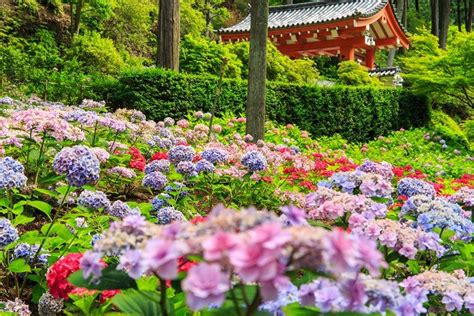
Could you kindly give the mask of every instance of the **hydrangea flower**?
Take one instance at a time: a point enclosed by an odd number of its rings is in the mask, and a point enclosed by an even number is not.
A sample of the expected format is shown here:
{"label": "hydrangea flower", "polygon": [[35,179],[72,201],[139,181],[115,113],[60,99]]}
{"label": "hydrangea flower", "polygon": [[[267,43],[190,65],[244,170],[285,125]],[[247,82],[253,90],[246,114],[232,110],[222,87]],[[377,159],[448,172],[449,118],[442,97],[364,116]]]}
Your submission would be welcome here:
{"label": "hydrangea flower", "polygon": [[252,151],[246,152],[241,158],[241,163],[246,167],[252,172],[262,171],[262,170],[266,169],[267,166],[267,162],[266,158],[259,152],[254,150]]}
{"label": "hydrangea flower", "polygon": [[190,161],[180,161],[176,166],[176,170],[177,172],[186,176],[191,176],[196,172],[194,164]]}
{"label": "hydrangea flower", "polygon": [[102,208],[107,211],[110,207],[110,202],[105,193],[100,191],[93,191],[85,190],[83,191],[82,191],[77,200],[77,204],[79,205],[96,211]]}
{"label": "hydrangea flower", "polygon": [[175,222],[182,222],[186,221],[185,217],[184,216],[181,212],[177,210],[172,207],[161,207],[157,212],[157,223],[163,225],[169,224]]}
{"label": "hydrangea flower", "polygon": [[127,204],[119,200],[116,200],[107,210],[107,211],[110,215],[121,218],[124,218],[129,215],[140,215],[140,210],[137,208],[133,208],[133,209]]}
{"label": "hydrangea flower", "polygon": [[[25,243],[20,243],[15,246],[15,247],[13,251],[13,255],[15,259],[19,258],[23,258],[27,261],[31,263],[35,263],[33,262],[32,262],[40,246],[36,245],[37,244],[32,245]],[[36,259],[38,264],[45,265],[48,263],[47,259],[49,255],[47,254],[40,254]]]}
{"label": "hydrangea flower", "polygon": [[418,216],[417,220],[417,224],[425,230],[432,231],[436,227],[443,229],[449,229],[455,232],[457,237],[470,242],[472,233],[474,233],[474,223],[470,222],[472,221],[461,214],[445,208],[446,209],[435,209],[431,211],[425,212]]}
{"label": "hydrangea flower", "polygon": [[205,149],[201,154],[201,157],[206,160],[212,163],[213,164],[226,162],[229,158],[229,155],[227,151],[221,149],[215,148]]}
{"label": "hydrangea flower", "polygon": [[91,251],[86,251],[80,260],[80,269],[82,270],[83,276],[86,279],[92,278],[93,279],[97,279],[102,275],[102,270],[105,266],[105,263],[101,260],[102,254]]}
{"label": "hydrangea flower", "polygon": [[380,175],[389,180],[393,177],[394,174],[392,169],[393,167],[390,163],[384,162],[378,163],[367,159],[365,160],[364,160],[363,164],[356,168],[356,170],[368,173],[375,173]]}
{"label": "hydrangea flower", "polygon": [[221,271],[221,267],[217,264],[199,263],[199,264],[192,266],[187,273],[187,277],[183,280],[182,285],[183,290],[186,294],[186,304],[193,310],[199,310],[211,306],[221,306],[225,300],[225,294],[230,288],[230,283],[229,276]]}
{"label": "hydrangea flower", "polygon": [[0,218],[0,248],[4,247],[18,239],[18,232],[8,219],[4,218]]}
{"label": "hydrangea flower", "polygon": [[167,177],[160,172],[159,171],[155,171],[145,175],[145,176],[142,181],[142,186],[150,188],[154,190],[159,190],[163,189],[166,185],[168,181]]}
{"label": "hydrangea flower", "polygon": [[166,206],[169,206],[169,204],[168,200],[172,198],[171,197],[170,195],[165,193],[161,193],[161,194],[155,197],[151,202],[153,210],[157,211]]}
{"label": "hydrangea flower", "polygon": [[0,158],[0,189],[5,189],[20,188],[26,186],[27,178],[24,173],[24,169],[23,165],[11,157]]}
{"label": "hydrangea flower", "polygon": [[116,166],[111,168],[106,171],[107,174],[113,176],[111,175],[118,176],[124,178],[131,179],[136,177],[137,176],[134,170],[126,167],[118,166]]}
{"label": "hydrangea flower", "polygon": [[174,164],[178,164],[179,162],[186,161],[192,161],[195,153],[193,148],[190,146],[186,146],[180,145],[170,149],[168,153],[168,160]]}
{"label": "hydrangea flower", "polygon": [[435,188],[430,184],[424,181],[418,179],[410,178],[402,178],[398,183],[398,194],[403,195],[409,197],[417,195],[423,195],[431,197],[434,197],[436,193]]}
{"label": "hydrangea flower", "polygon": [[146,165],[144,172],[147,174],[157,171],[164,173],[168,173],[170,170],[170,162],[167,160],[164,159],[160,160],[155,160],[150,163]]}
{"label": "hydrangea flower", "polygon": [[38,312],[40,316],[55,315],[60,314],[62,311],[64,307],[64,300],[60,298],[56,298],[48,292],[45,292],[40,298],[38,304]]}
{"label": "hydrangea flower", "polygon": [[204,159],[199,161],[195,164],[194,168],[197,173],[210,173],[214,172],[215,168],[215,166],[209,161]]}
{"label": "hydrangea flower", "polygon": [[73,147],[64,147],[55,157],[53,163],[53,167],[56,173],[61,174],[65,174],[70,185],[80,187],[86,184],[91,184],[95,182],[99,179],[100,169],[100,163],[95,154],[87,147],[78,145]]}

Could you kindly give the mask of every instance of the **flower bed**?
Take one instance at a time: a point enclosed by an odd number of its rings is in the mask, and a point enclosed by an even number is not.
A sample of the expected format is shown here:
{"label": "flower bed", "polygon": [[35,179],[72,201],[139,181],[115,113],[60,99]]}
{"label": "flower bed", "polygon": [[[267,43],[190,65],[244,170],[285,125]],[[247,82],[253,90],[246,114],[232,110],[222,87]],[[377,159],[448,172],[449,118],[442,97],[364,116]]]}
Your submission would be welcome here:
{"label": "flower bed", "polygon": [[[416,315],[424,313],[474,313],[474,286],[471,282],[474,193],[473,161],[468,152],[450,147],[425,131],[400,132],[361,146],[346,143],[338,137],[315,140],[295,126],[276,127],[269,121],[265,141],[252,142],[251,136],[243,134],[246,118],[224,117],[209,127],[210,114],[198,112],[178,121],[168,118],[161,122],[148,121],[140,111],[121,109],[108,114],[103,103],[85,100],[78,108],[32,100],[25,103],[3,98],[4,115],[0,120],[1,169],[0,277],[5,289],[0,295],[1,309],[22,315],[67,313],[102,314],[115,311],[138,315],[190,315],[199,309],[204,314],[246,315],[283,313],[287,314],[349,311],[353,313],[391,312],[400,315]],[[403,155],[410,165],[397,165]],[[423,157],[417,154],[428,147],[431,151]],[[402,138],[415,140],[408,147]],[[389,162],[373,159],[378,154]]]}

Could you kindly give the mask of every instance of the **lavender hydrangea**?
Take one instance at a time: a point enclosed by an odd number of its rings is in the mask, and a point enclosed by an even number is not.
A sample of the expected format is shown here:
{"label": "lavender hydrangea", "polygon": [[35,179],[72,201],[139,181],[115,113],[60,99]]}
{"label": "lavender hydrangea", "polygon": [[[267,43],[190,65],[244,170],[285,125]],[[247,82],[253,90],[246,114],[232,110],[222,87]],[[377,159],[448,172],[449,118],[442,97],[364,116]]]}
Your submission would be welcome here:
{"label": "lavender hydrangea", "polygon": [[23,165],[11,157],[7,157],[3,158],[0,158],[0,189],[5,189],[20,188],[26,186],[27,178],[24,173],[24,169]]}
{"label": "lavender hydrangea", "polygon": [[13,251],[13,256],[15,259],[22,258],[26,260],[27,262],[31,263],[37,263],[44,266],[48,264],[48,263],[47,259],[49,255],[47,254],[39,254],[36,259],[36,262],[33,262],[34,259],[39,248],[39,246],[35,244],[31,245],[27,243],[20,243],[15,246],[15,247]]}
{"label": "lavender hydrangea", "polygon": [[186,176],[190,176],[194,173],[196,172],[195,167],[195,165],[190,161],[182,161],[177,164],[176,169],[177,172]]}
{"label": "lavender hydrangea", "polygon": [[253,150],[254,151],[249,151],[244,154],[241,158],[241,163],[246,167],[252,172],[262,171],[262,170],[266,169],[267,165],[267,161],[265,157],[260,152]]}
{"label": "lavender hydrangea", "polygon": [[418,179],[410,178],[404,178],[399,181],[398,186],[398,194],[403,195],[409,197],[417,195],[423,195],[433,197],[435,196],[436,192],[432,185],[424,181]]}
{"label": "lavender hydrangea", "polygon": [[353,193],[354,189],[360,186],[361,182],[359,175],[357,172],[340,172],[333,174],[330,179],[334,184],[344,192],[349,193]]}
{"label": "lavender hydrangea", "polygon": [[212,163],[213,164],[226,162],[229,158],[229,155],[227,151],[221,149],[215,148],[205,149],[201,154],[201,157],[206,160]]}
{"label": "lavender hydrangea", "polygon": [[168,173],[170,170],[170,164],[169,160],[164,159],[162,160],[155,160],[150,163],[146,165],[144,172],[147,174],[157,171],[164,173]]}
{"label": "lavender hydrangea", "polygon": [[55,157],[53,163],[53,167],[56,173],[61,174],[65,174],[70,185],[78,187],[96,182],[99,178],[100,172],[100,163],[95,154],[87,147],[78,145],[78,146],[63,148]]}
{"label": "lavender hydrangea", "polygon": [[428,203],[432,201],[432,198],[428,196],[424,195],[414,195],[407,199],[401,208],[401,210],[398,217],[402,217],[408,214],[410,214],[416,216],[418,215],[417,209],[422,205]]}
{"label": "lavender hydrangea", "polygon": [[110,206],[110,202],[105,193],[100,191],[94,191],[84,190],[79,196],[77,201],[78,205],[94,210],[98,210],[102,208],[105,210],[108,210]]}
{"label": "lavender hydrangea", "polygon": [[364,160],[363,164],[357,167],[356,170],[368,173],[375,173],[380,175],[387,179],[391,179],[392,178],[394,174],[393,173],[392,166],[390,163],[384,162],[378,163],[367,159],[365,160]]}
{"label": "lavender hydrangea", "polygon": [[215,166],[210,161],[206,160],[202,159],[204,160],[201,160],[196,163],[194,168],[197,173],[211,173],[215,170]]}
{"label": "lavender hydrangea", "polygon": [[174,164],[178,164],[179,162],[186,161],[192,161],[195,153],[193,148],[190,146],[179,145],[174,147],[169,150],[168,155],[168,159]]}
{"label": "lavender hydrangea", "polygon": [[447,229],[454,231],[457,237],[467,241],[471,241],[471,236],[474,232],[474,223],[470,222],[472,221],[461,214],[448,208],[441,209],[434,209],[430,211],[423,213],[417,217],[417,224],[425,230],[428,231],[432,231],[434,228]]}
{"label": "lavender hydrangea", "polygon": [[164,207],[160,209],[159,209],[157,213],[157,223],[162,225],[166,225],[175,222],[182,222],[186,221],[186,220],[184,216],[181,212],[177,210],[172,207]]}
{"label": "lavender hydrangea", "polygon": [[139,215],[141,214],[139,209],[137,208],[132,208],[127,204],[119,200],[116,200],[108,209],[108,213],[113,216],[121,218],[124,218],[129,215]]}
{"label": "lavender hydrangea", "polygon": [[0,248],[4,247],[18,239],[18,232],[8,219],[4,218],[0,218]]}
{"label": "lavender hydrangea", "polygon": [[150,188],[154,190],[159,190],[163,189],[166,185],[168,181],[167,177],[160,172],[159,171],[155,171],[145,175],[144,179],[143,177],[142,186]]}
{"label": "lavender hydrangea", "polygon": [[129,179],[135,178],[136,176],[136,174],[134,170],[126,167],[118,166],[116,166],[111,168],[106,171],[108,175],[112,175],[121,177]]}

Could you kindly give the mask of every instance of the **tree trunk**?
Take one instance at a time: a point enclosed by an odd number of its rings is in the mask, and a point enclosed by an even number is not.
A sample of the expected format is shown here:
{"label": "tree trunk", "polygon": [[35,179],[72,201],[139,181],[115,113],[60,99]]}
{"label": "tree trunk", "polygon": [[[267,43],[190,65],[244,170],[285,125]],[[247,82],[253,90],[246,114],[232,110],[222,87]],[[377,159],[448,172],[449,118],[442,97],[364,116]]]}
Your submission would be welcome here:
{"label": "tree trunk", "polygon": [[293,4],[293,0],[285,0],[285,4],[288,5],[289,4]]}
{"label": "tree trunk", "polygon": [[431,34],[432,34],[438,37],[439,35],[439,8],[438,1],[444,1],[442,0],[430,0],[431,12]]}
{"label": "tree trunk", "polygon": [[473,20],[474,14],[474,0],[469,0],[469,6],[466,6],[467,10],[466,21],[466,31],[471,33]]}
{"label": "tree trunk", "polygon": [[246,133],[252,135],[255,142],[264,138],[265,110],[266,57],[267,47],[268,19],[268,0],[250,0],[251,7],[250,11],[251,17],[250,42],[249,66],[248,90],[246,112]]}
{"label": "tree trunk", "polygon": [[205,16],[206,25],[205,32],[205,36],[209,38],[211,33],[210,31],[211,17],[210,0],[205,0],[204,4]]}
{"label": "tree trunk", "polygon": [[415,0],[415,9],[418,14],[420,10],[419,1],[419,0]]}
{"label": "tree trunk", "polygon": [[180,31],[179,8],[179,0],[160,0],[159,17],[159,38],[158,61],[158,65],[164,68],[179,71],[179,51]]}
{"label": "tree trunk", "polygon": [[457,13],[457,21],[458,31],[461,32],[462,30],[462,13],[461,15],[462,10],[461,5],[462,7],[462,0],[457,0],[457,7],[456,5]]}
{"label": "tree trunk", "polygon": [[408,24],[408,0],[404,0],[403,3],[402,20],[402,22],[405,28],[407,28]]}
{"label": "tree trunk", "polygon": [[448,31],[450,20],[450,10],[451,0],[439,0],[439,47],[442,49],[446,49]]}
{"label": "tree trunk", "polygon": [[[401,19],[403,25],[405,22],[406,14],[404,9],[405,5],[405,0],[396,0],[395,3],[395,11],[398,18]],[[393,65],[394,59],[396,54],[397,48],[391,48],[389,51],[387,59],[387,67],[392,67]]]}
{"label": "tree trunk", "polygon": [[73,7],[71,3],[71,13],[73,13],[73,15],[71,15],[71,32],[72,36],[73,36],[79,33],[80,27],[80,23],[82,11],[84,4],[85,0],[78,0],[76,3],[74,13],[73,12]]}

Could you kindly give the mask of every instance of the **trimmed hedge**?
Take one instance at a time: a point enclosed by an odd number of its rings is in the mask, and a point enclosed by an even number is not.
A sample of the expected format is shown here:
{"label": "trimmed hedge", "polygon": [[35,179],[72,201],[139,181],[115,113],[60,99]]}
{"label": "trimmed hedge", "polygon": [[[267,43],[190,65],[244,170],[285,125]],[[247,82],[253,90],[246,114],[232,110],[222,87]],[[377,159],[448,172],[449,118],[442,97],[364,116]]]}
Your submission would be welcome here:
{"label": "trimmed hedge", "polygon": [[[269,82],[266,95],[267,117],[282,124],[293,123],[317,136],[339,134],[350,141],[365,141],[399,128],[409,128],[422,126],[429,122],[429,106],[426,97],[413,95],[403,89],[364,87],[348,87],[344,86],[324,87]],[[106,100],[110,108],[115,109],[122,107],[138,109],[145,113],[149,119],[160,120],[168,116],[175,118],[182,118],[191,111],[200,110],[209,111],[213,102],[218,79],[211,76],[201,76],[178,73],[152,68],[144,70],[124,72],[117,80],[95,82],[89,97]],[[237,115],[245,113],[247,85],[245,80],[224,79],[218,113],[232,112]]]}

